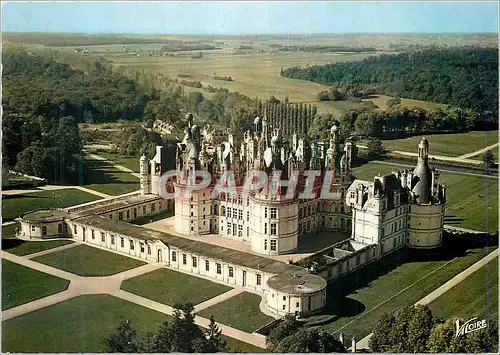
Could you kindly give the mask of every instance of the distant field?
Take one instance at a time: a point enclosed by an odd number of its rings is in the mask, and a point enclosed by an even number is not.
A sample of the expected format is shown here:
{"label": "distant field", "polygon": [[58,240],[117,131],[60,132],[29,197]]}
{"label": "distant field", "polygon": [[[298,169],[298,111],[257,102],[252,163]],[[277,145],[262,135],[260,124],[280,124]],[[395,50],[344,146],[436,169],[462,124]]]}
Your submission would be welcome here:
{"label": "distant field", "polygon": [[3,221],[6,222],[18,217],[22,214],[31,210],[51,208],[62,208],[84,203],[100,199],[101,197],[75,189],[69,188],[65,189],[50,191],[44,191],[29,193],[14,195],[4,195],[2,198],[2,213]]}
{"label": "distant field", "polygon": [[[432,155],[442,155],[454,157],[473,152],[494,144],[498,142],[498,131],[472,131],[474,132],[462,133],[425,135],[429,142],[429,153]],[[419,142],[423,136],[418,135],[410,138],[383,141],[384,147],[389,150],[396,150],[412,152],[417,152]]]}
{"label": "distant field", "polygon": [[[443,104],[435,103],[427,101],[417,100],[404,98],[400,98],[402,106],[409,107],[419,107],[428,110],[433,109],[439,107],[445,107],[448,105]],[[363,101],[371,101],[375,103],[380,109],[386,109],[387,105],[386,104],[388,100],[392,98],[391,96],[376,94],[378,95],[373,95],[373,98],[367,99],[363,99]]]}
{"label": "distant field", "polygon": [[[283,53],[272,52],[274,53],[253,53],[246,55],[223,55],[207,54],[201,59],[193,59],[188,56],[167,57],[127,56],[108,54],[106,58],[113,61],[115,65],[123,65],[132,68],[161,73],[172,78],[177,78],[177,74],[182,73],[191,75],[185,80],[194,81],[199,81],[205,86],[211,85],[217,87],[223,87],[233,91],[238,91],[248,96],[266,99],[273,95],[283,100],[287,95],[292,102],[316,102],[316,93],[329,88],[326,86],[309,82],[280,77],[281,68],[324,64],[344,61],[361,60],[371,55],[368,54],[308,53],[299,52]],[[214,75],[221,76],[231,76],[234,81],[213,80]],[[341,101],[332,105],[345,105]]]}
{"label": "distant field", "polygon": [[[445,224],[453,225],[459,227],[480,230],[485,230],[486,226],[486,222],[488,222],[488,229],[492,232],[498,231],[498,179],[494,178],[484,178],[480,176],[474,176],[444,172],[440,173],[439,182],[447,186],[447,199],[445,219]],[[374,176],[380,174],[382,175],[390,173],[394,170],[402,170],[404,167],[396,165],[380,164],[371,162],[360,167],[354,168],[354,174],[357,179],[368,180],[372,180]],[[486,219],[486,212],[488,216]]]}

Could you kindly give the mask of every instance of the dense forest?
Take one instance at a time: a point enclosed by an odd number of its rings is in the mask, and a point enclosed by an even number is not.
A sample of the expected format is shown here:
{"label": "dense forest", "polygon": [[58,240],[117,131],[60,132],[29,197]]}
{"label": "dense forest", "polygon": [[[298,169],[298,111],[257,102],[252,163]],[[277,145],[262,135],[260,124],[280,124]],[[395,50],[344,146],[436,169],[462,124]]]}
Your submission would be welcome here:
{"label": "dense forest", "polygon": [[448,104],[466,109],[471,109],[477,112],[483,121],[490,122],[498,122],[498,49],[453,48],[451,49],[436,49],[393,55],[382,55],[365,59],[358,62],[346,62],[303,68],[294,67],[282,70],[282,76],[315,82],[334,86],[351,85],[358,85],[375,91],[376,93]]}

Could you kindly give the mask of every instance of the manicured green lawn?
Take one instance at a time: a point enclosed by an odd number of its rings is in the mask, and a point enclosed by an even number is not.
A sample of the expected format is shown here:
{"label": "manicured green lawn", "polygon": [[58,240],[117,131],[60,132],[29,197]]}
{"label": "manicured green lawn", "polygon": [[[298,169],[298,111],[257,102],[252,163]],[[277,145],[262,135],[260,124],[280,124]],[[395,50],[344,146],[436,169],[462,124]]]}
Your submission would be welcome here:
{"label": "manicured green lawn", "polygon": [[159,325],[170,317],[163,314],[123,300],[107,295],[86,295],[70,299],[61,303],[34,311],[2,323],[2,350],[12,352],[104,352],[106,349],[104,341],[116,328],[121,323],[121,317],[125,317],[138,332],[155,331]]}
{"label": "manicured green lawn", "polygon": [[95,153],[95,154],[100,156],[115,163],[116,164],[121,165],[130,169],[136,172],[139,172],[139,159],[138,157],[134,157],[126,156],[118,154],[114,154],[107,152],[100,151]]}
{"label": "manicured green lawn", "polygon": [[8,309],[46,296],[66,290],[69,285],[69,281],[28,268],[6,260],[2,260],[2,310]]}
{"label": "manicured green lawn", "polygon": [[72,188],[65,189],[50,191],[45,191],[14,195],[6,195],[2,196],[2,213],[3,221],[6,222],[18,217],[22,214],[31,210],[51,208],[63,208],[96,200],[101,199],[101,197]]}
{"label": "manicured green lawn", "polygon": [[395,312],[406,306],[415,303],[465,269],[486,255],[484,249],[474,249],[465,255],[453,257],[453,254],[432,260],[424,257],[416,251],[401,252],[393,254],[378,262],[335,282],[328,285],[327,296],[327,308],[323,314],[335,314],[339,317],[332,322],[321,327],[331,332],[338,333],[342,332],[349,339],[354,335],[357,339],[361,339],[372,331],[373,327],[382,314],[386,312]]}
{"label": "manicured green lawn", "polygon": [[85,245],[80,245],[74,247],[34,258],[33,260],[51,266],[82,276],[108,276],[146,264],[144,262],[124,256]]}
{"label": "manicured green lawn", "polygon": [[121,287],[124,290],[156,301],[165,304],[173,306],[177,303],[184,302],[191,302],[195,305],[228,291],[231,290],[231,287],[216,283],[203,279],[166,269],[159,269],[149,273],[132,278],[124,281]]}
{"label": "manicured green lawn", "polygon": [[[429,142],[430,155],[441,155],[455,157],[482,149],[498,142],[498,131],[473,131],[466,133],[445,134],[425,135]],[[419,142],[423,136],[414,136],[409,138],[392,140],[383,140],[384,147],[389,150],[395,150],[413,152],[418,152],[418,146]]]}
{"label": "manicured green lawn", "polygon": [[[447,172],[441,172],[439,182],[447,186],[447,198],[445,220],[445,224],[477,230],[494,232],[498,230],[498,180],[497,178],[466,175]],[[394,170],[400,170],[405,167],[394,165],[382,164],[371,162],[360,167],[354,168],[354,175],[359,179],[372,181],[373,177],[379,174],[383,175],[391,173]],[[488,222],[488,229],[486,229],[486,222]]]}
{"label": "manicured green lawn", "polygon": [[84,183],[85,187],[95,190],[99,192],[111,195],[119,195],[135,191],[140,188],[139,179],[130,173],[119,170],[115,167],[105,161],[95,160],[87,156],[88,171]]}
{"label": "manicured green lawn", "polygon": [[259,305],[261,301],[261,297],[255,294],[244,292],[199,312],[198,314],[204,317],[208,318],[212,315],[214,316],[216,321],[223,324],[251,333],[266,324],[275,319],[260,312]]}
{"label": "manicured green lawn", "polygon": [[[131,322],[132,327],[136,328],[139,335],[143,334],[148,331],[155,332],[161,323],[172,318],[166,315],[126,301],[107,295],[87,295],[74,298],[3,322],[2,327],[3,352],[54,352],[62,353],[69,352],[106,352],[104,341],[107,336],[115,331],[123,317]],[[238,349],[244,352],[263,352],[263,349],[257,348],[251,345],[232,338],[225,337],[231,350]]]}
{"label": "manicured green lawn", "polygon": [[484,267],[477,271],[459,284],[434,301],[429,305],[434,314],[445,319],[452,317],[459,317],[467,320],[473,317],[477,317],[480,319],[486,318],[488,313],[489,319],[498,319],[498,257]]}
{"label": "manicured green lawn", "polygon": [[62,240],[40,241],[25,241],[16,239],[7,240],[2,242],[2,249],[8,252],[16,255],[21,256],[27,255],[46,250],[73,243],[73,241],[69,240]]}

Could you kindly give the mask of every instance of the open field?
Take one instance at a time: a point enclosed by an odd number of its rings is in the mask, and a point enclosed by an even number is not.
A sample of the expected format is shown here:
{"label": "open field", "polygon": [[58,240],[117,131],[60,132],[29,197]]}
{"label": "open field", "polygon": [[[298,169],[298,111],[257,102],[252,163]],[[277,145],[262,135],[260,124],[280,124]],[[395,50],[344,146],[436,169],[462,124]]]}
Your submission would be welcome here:
{"label": "open field", "polygon": [[134,171],[135,172],[139,172],[139,159],[138,157],[134,157],[126,156],[118,154],[114,154],[107,152],[100,151],[95,153],[93,153],[115,163],[116,164],[121,165],[130,169]]}
{"label": "open field", "polygon": [[[445,220],[445,224],[453,225],[459,227],[485,231],[488,222],[488,231],[493,232],[498,231],[498,180],[494,178],[484,178],[480,176],[474,176],[444,172],[440,172],[439,182],[447,186],[447,198]],[[371,162],[360,167],[354,168],[354,174],[357,179],[372,181],[373,177],[379,174],[383,175],[390,173],[394,170],[401,170],[403,167],[395,165],[381,164]]]}
{"label": "open field", "polygon": [[42,191],[38,192],[14,195],[6,195],[2,196],[2,213],[3,221],[6,222],[14,219],[26,212],[38,209],[57,208],[67,207],[100,199],[101,197],[75,189],[70,188],[51,191]]}
{"label": "open field", "polygon": [[[434,109],[440,107],[446,107],[447,105],[432,102],[405,98],[400,98],[402,106],[409,107],[419,107],[427,110]],[[393,97],[390,96],[377,94],[372,97],[368,99],[363,99],[363,101],[371,101],[375,104],[381,109],[387,109],[387,101]]]}
{"label": "open field", "polygon": [[474,34],[455,33],[437,34],[401,34],[381,33],[359,34],[279,34],[245,35],[191,35],[171,34],[167,35],[122,33],[116,34],[79,34],[28,32],[4,32],[3,40],[8,43],[16,43],[33,44],[63,48],[68,48],[86,46],[94,52],[104,51],[130,50],[130,46],[135,45],[139,46],[150,45],[157,48],[163,44],[173,41],[186,41],[190,43],[211,43],[223,48],[238,48],[242,45],[252,46],[256,50],[277,50],[280,46],[303,45],[318,46],[316,45],[345,46],[355,48],[371,46],[379,50],[392,50],[396,47],[415,46],[466,46],[470,45],[496,47],[497,43],[496,34],[482,33]]}
{"label": "open field", "polygon": [[161,303],[173,306],[177,303],[184,302],[191,302],[195,305],[232,289],[230,287],[200,278],[173,271],[166,269],[160,269],[123,281],[121,288],[124,290]]}
{"label": "open field", "polygon": [[212,315],[215,317],[216,321],[229,326],[251,333],[261,327],[275,319],[260,312],[259,305],[262,298],[258,295],[246,292],[243,292],[231,298],[199,312],[198,314],[204,317],[208,318]]}
{"label": "open field", "polygon": [[8,309],[46,296],[66,290],[69,285],[69,281],[47,274],[10,262],[6,260],[2,260],[2,310]]}
{"label": "open field", "polygon": [[[33,259],[35,261],[63,270],[82,276],[108,276],[137,267],[146,264],[141,261],[96,248],[84,245],[79,245],[71,248],[40,256]],[[101,237],[96,235],[96,239]]]}
{"label": "open field", "polygon": [[139,189],[139,179],[127,172],[119,170],[105,161],[94,160],[89,157],[87,157],[89,168],[84,186],[99,192],[111,195],[119,195],[135,191]]}
{"label": "open field", "polygon": [[[429,142],[430,155],[441,155],[455,157],[482,149],[498,142],[498,131],[474,131],[466,133],[444,134],[425,135]],[[419,142],[423,136],[415,136],[409,138],[383,141],[384,147],[388,150],[395,150],[413,152],[417,152]]]}
{"label": "open field", "polygon": [[73,241],[69,240],[62,240],[40,241],[25,241],[16,239],[12,239],[7,241],[3,241],[2,245],[2,249],[8,252],[16,255],[21,256],[27,255],[65,245],[73,243]]}
{"label": "open field", "polygon": [[478,319],[483,319],[487,317],[490,319],[498,320],[498,257],[484,267],[473,274],[456,286],[434,301],[429,306],[435,315],[443,318],[458,317],[467,320],[473,317],[478,317]]}
{"label": "open field", "polygon": [[[371,55],[368,54],[350,54],[328,53],[282,52],[278,53],[253,53],[245,55],[220,55],[206,54],[202,59],[193,59],[189,57],[147,57],[119,56],[107,55],[106,58],[113,61],[115,65],[122,65],[135,69],[142,69],[146,71],[160,73],[172,78],[177,78],[178,74],[188,74],[187,81],[199,81],[205,86],[223,87],[233,91],[238,91],[250,97],[258,97],[267,100],[272,94],[282,100],[288,96],[291,102],[316,102],[316,96],[319,92],[329,88],[327,86],[309,82],[280,77],[280,69],[295,66],[318,65],[344,61],[361,60]],[[214,75],[221,76],[231,76],[234,81],[213,80]]]}
{"label": "open field", "polygon": [[[487,253],[483,248],[471,250],[465,254],[459,253],[440,254],[434,258],[413,251],[404,255],[403,252],[393,254],[378,262],[333,283],[329,284],[326,314],[337,314],[339,318],[321,327],[337,334],[342,332],[348,340],[354,335],[358,340],[369,334],[372,330],[374,325],[382,314],[386,312],[395,312],[418,301],[453,277],[485,256]],[[450,247],[445,248],[447,253]]]}

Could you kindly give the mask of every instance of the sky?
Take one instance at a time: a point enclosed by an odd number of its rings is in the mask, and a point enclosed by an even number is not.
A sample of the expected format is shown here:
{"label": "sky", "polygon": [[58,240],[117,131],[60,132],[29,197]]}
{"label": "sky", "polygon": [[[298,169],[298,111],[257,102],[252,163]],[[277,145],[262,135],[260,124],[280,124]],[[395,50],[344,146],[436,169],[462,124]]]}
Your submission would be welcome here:
{"label": "sky", "polygon": [[462,33],[498,32],[498,2],[416,2],[356,2],[352,1],[340,2],[158,2],[2,2],[2,31],[20,31],[90,33],[186,34],[206,34],[225,35],[248,34],[293,34],[326,33]]}

